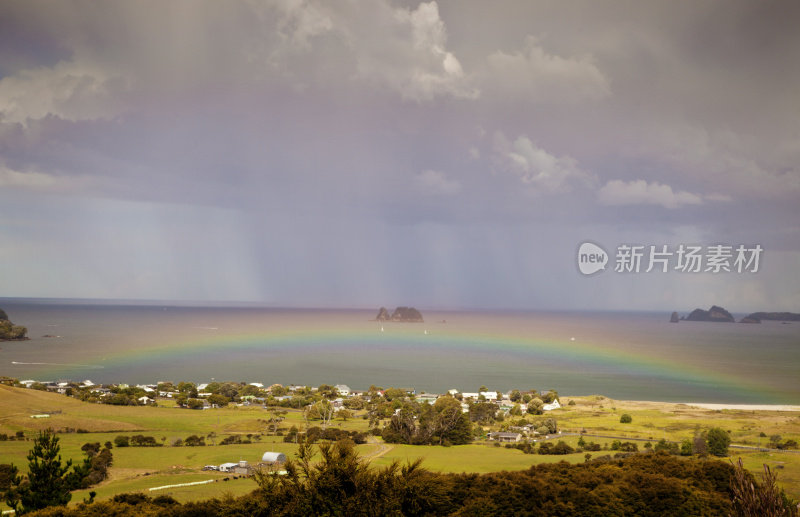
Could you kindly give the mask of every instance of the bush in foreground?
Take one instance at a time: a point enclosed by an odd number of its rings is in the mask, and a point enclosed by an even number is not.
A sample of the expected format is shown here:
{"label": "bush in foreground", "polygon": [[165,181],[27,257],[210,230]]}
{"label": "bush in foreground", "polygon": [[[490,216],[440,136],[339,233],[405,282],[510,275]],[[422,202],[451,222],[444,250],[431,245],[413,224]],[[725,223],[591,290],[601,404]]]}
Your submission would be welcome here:
{"label": "bush in foreground", "polygon": [[[733,481],[737,475],[733,464],[712,459],[680,458],[663,453],[637,454],[621,459],[607,457],[576,465],[564,463],[538,465],[524,471],[483,474],[441,474],[425,470],[419,461],[402,465],[396,462],[384,468],[370,468],[367,461],[358,457],[348,440],[333,444],[321,444],[313,463],[314,447],[301,444],[297,457],[286,464],[287,476],[275,476],[266,472],[255,475],[259,488],[249,495],[181,504],[168,497],[151,498],[143,494],[122,494],[109,501],[43,510],[34,515],[45,516],[195,516],[416,515],[456,516],[479,515],[577,516],[586,515],[633,515],[656,516],[683,515],[728,515],[745,507],[738,503],[732,505]],[[752,480],[756,492],[762,486]],[[745,473],[747,484],[752,479]]]}

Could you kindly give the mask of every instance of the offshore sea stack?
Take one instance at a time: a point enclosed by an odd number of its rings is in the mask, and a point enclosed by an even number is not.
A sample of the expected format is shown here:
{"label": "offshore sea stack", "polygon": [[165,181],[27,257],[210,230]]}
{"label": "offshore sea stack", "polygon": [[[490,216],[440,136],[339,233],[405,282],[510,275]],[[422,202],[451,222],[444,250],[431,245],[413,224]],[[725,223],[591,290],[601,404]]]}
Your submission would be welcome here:
{"label": "offshore sea stack", "polygon": [[687,321],[720,322],[735,322],[734,318],[728,311],[721,307],[714,305],[707,311],[698,308],[691,312],[685,319]]}
{"label": "offshore sea stack", "polygon": [[376,318],[377,321],[411,322],[424,322],[423,318],[420,312],[413,307],[397,307],[391,315],[385,307],[381,307]]}

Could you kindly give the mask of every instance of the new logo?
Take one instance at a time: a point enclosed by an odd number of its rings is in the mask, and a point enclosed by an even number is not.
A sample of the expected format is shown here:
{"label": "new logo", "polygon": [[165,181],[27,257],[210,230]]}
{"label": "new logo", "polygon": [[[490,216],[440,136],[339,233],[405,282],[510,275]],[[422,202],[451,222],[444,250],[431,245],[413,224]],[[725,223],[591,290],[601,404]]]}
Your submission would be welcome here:
{"label": "new logo", "polygon": [[605,269],[608,259],[608,255],[604,249],[594,243],[588,242],[584,242],[579,246],[577,259],[580,272],[585,275],[591,275]]}

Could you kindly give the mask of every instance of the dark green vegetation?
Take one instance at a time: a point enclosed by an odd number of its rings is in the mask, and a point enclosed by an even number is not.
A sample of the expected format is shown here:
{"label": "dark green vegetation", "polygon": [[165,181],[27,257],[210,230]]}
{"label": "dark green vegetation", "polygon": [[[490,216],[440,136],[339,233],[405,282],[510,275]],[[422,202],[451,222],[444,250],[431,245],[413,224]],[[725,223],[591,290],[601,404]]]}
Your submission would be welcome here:
{"label": "dark green vegetation", "polygon": [[468,443],[472,440],[472,429],[468,415],[462,412],[461,403],[453,397],[440,397],[433,405],[427,404],[422,405],[407,403],[402,406],[396,414],[391,417],[389,425],[383,429],[382,436],[385,442],[390,443],[452,445],[458,445]]}
{"label": "dark green vegetation", "polygon": [[88,455],[82,464],[72,467],[72,461],[68,460],[62,463],[60,452],[59,439],[52,430],[48,429],[40,432],[34,441],[34,445],[28,455],[28,473],[24,476],[18,474],[18,469],[13,465],[4,465],[0,470],[3,474],[0,486],[0,490],[4,492],[4,501],[20,515],[39,509],[54,506],[66,505],[71,499],[70,491],[90,486],[106,479],[108,467],[112,464],[112,456],[108,446],[101,451],[99,443],[86,443],[82,449]]}
{"label": "dark green vegetation", "polygon": [[13,340],[22,340],[27,339],[27,328],[23,326],[13,324],[9,319],[7,314],[0,308],[0,341]]}
{"label": "dark green vegetation", "polygon": [[324,440],[331,441],[350,440],[359,445],[367,443],[367,437],[366,433],[355,431],[347,431],[336,428],[323,428],[316,426],[310,427],[303,433],[299,432],[296,426],[292,426],[288,433],[284,436],[283,441],[287,443],[299,443],[312,444]]}
{"label": "dark green vegetation", "polygon": [[[220,383],[208,386],[219,392],[235,389],[243,404],[196,411],[176,407],[177,386],[161,385],[158,389],[174,397],[159,396],[158,405],[126,406],[91,404],[44,390],[14,388],[14,379],[0,380],[0,441],[0,463],[14,463],[23,474],[27,471],[25,459],[37,432],[49,427],[58,429],[62,456],[78,464],[90,448],[96,450],[100,444],[127,441],[128,447],[114,446],[114,462],[107,482],[72,493],[71,507],[95,496],[95,505],[151,500],[158,505],[185,504],[213,499],[245,496],[257,487],[252,478],[232,477],[227,473],[206,470],[204,466],[246,460],[256,466],[265,451],[279,451],[292,458],[303,444],[341,441],[354,442],[357,453],[370,460],[370,469],[379,470],[397,462],[403,465],[424,457],[424,467],[443,474],[489,474],[501,471],[525,471],[533,465],[562,462],[574,464],[627,461],[630,455],[646,456],[662,450],[676,460],[715,460],[707,452],[708,430],[719,427],[738,445],[767,446],[771,449],[731,449],[729,453],[743,458],[744,466],[757,476],[765,463],[779,475],[779,484],[793,497],[800,495],[800,456],[780,449],[793,446],[799,439],[799,412],[709,410],[682,405],[611,400],[600,396],[561,398],[563,407],[540,416],[519,414],[519,407],[536,399],[551,399],[550,394],[517,390],[509,394],[511,410],[493,413],[486,397],[443,396],[439,399],[462,399],[470,425],[470,444],[451,447],[386,443],[379,437],[397,409],[428,411],[430,397],[395,388],[376,388],[346,397],[342,403],[350,415],[328,413],[336,390],[326,384],[317,388],[272,386],[262,389],[237,383]],[[501,431],[519,434],[521,447],[507,448],[486,436]],[[242,392],[255,390],[264,402],[248,405]],[[619,423],[622,414],[632,415],[632,423]],[[188,383],[182,387],[188,392],[198,388]],[[98,515],[105,515],[103,506],[95,506]],[[209,481],[201,486],[181,485]],[[287,404],[283,407],[266,406],[275,403]],[[0,485],[5,471],[0,466]]]}
{"label": "dark green vegetation", "polygon": [[775,486],[773,477],[765,477],[760,485],[742,467],[715,460],[681,459],[663,454],[636,455],[620,460],[604,460],[575,465],[563,463],[539,465],[524,471],[483,474],[441,474],[426,470],[419,460],[401,465],[397,462],[379,469],[371,468],[346,441],[320,445],[318,461],[310,445],[300,447],[296,459],[287,463],[285,476],[261,470],[256,475],[258,489],[248,495],[181,504],[167,496],[151,498],[141,494],[121,494],[106,502],[84,503],[72,508],[56,508],[37,512],[37,516],[215,516],[278,516],[343,515],[353,516],[412,515],[470,516],[513,515],[545,516],[620,515],[660,516],[681,515],[796,515],[790,503]]}
{"label": "dark green vegetation", "polygon": [[724,457],[728,455],[728,449],[731,442],[730,435],[724,430],[720,428],[711,428],[707,434],[707,449],[709,454],[720,457]]}

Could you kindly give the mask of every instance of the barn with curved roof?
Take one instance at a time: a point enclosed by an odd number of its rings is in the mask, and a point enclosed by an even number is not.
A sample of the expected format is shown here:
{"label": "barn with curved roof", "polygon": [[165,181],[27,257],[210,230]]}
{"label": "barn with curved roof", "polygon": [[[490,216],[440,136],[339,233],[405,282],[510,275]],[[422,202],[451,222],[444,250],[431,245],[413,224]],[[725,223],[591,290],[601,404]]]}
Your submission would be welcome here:
{"label": "barn with curved roof", "polygon": [[262,463],[284,463],[288,460],[285,454],[280,452],[268,452],[263,453],[262,459]]}

